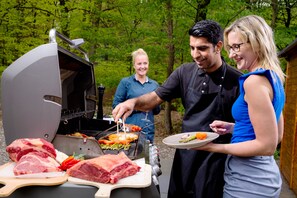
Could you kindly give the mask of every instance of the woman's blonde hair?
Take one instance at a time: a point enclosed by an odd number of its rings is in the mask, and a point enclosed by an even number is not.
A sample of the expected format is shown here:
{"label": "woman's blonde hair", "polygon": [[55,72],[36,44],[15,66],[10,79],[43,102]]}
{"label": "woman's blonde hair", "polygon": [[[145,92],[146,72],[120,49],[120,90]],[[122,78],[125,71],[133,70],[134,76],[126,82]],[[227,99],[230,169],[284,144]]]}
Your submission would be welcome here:
{"label": "woman's blonde hair", "polygon": [[148,60],[149,60],[147,53],[141,48],[140,48],[136,50],[131,53],[132,57],[132,63],[134,66],[135,60],[135,58],[140,55],[144,55],[147,56]]}
{"label": "woman's blonde hair", "polygon": [[232,31],[240,33],[243,39],[251,45],[252,49],[258,56],[258,60],[260,65],[265,69],[269,69],[275,71],[282,81],[283,83],[285,79],[285,75],[280,66],[279,60],[277,56],[277,51],[276,46],[274,40],[273,32],[271,28],[264,19],[258,16],[254,15],[250,15],[241,18],[232,23],[229,27],[225,29],[224,34],[224,43],[225,49],[227,49],[228,41],[228,34]]}

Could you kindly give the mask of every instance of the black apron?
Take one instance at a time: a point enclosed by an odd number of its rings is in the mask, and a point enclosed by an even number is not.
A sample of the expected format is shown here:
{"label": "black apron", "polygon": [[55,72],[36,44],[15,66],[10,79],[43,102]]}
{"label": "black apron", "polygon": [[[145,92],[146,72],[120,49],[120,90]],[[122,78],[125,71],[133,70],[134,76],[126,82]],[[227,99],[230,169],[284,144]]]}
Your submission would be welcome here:
{"label": "black apron", "polygon": [[[225,162],[227,155],[219,153],[212,153],[204,151],[199,151],[180,149],[176,149],[171,174],[168,193],[168,198],[218,198],[222,197],[223,192],[224,180],[223,175]],[[221,83],[216,90],[210,93],[206,93],[194,86],[195,81],[198,76],[198,69],[192,73],[194,74],[191,79],[188,91],[186,94],[187,100],[185,104],[186,108],[182,131],[184,132],[203,131],[211,131],[209,124],[214,120],[226,120],[224,106],[222,101],[224,96],[224,92],[222,84],[223,83],[226,71],[226,66],[224,63],[222,67]],[[217,144],[221,142],[225,143],[230,142],[231,135],[225,135],[220,137],[216,140]]]}

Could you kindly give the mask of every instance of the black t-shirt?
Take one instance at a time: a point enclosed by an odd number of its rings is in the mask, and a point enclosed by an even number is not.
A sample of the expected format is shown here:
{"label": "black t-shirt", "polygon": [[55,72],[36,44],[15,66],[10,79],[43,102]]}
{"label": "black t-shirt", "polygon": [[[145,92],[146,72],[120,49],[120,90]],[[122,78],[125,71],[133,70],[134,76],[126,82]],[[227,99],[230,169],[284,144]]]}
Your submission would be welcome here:
{"label": "black t-shirt", "polygon": [[220,68],[211,73],[207,73],[203,70],[198,68],[195,62],[184,64],[177,68],[161,86],[156,91],[157,94],[162,100],[169,101],[175,98],[181,98],[185,111],[183,122],[182,131],[187,132],[200,130],[201,131],[210,131],[209,125],[214,119],[229,121],[233,121],[231,113],[231,108],[239,93],[238,79],[242,74],[240,71],[228,65],[224,61]]}

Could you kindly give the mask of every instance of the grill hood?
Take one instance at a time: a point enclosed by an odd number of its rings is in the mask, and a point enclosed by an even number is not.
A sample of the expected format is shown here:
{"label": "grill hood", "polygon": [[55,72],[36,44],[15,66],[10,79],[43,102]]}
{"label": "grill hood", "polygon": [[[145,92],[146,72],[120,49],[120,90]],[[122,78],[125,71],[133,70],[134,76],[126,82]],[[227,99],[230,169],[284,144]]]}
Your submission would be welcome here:
{"label": "grill hood", "polygon": [[3,72],[1,80],[3,125],[6,142],[7,145],[17,138],[34,138],[41,137],[51,142],[54,138],[59,127],[60,122],[65,122],[69,119],[83,115],[87,118],[92,118],[95,112],[97,99],[93,67],[93,64],[88,61],[59,46],[54,38],[50,43],[39,46],[22,56],[14,62]]}

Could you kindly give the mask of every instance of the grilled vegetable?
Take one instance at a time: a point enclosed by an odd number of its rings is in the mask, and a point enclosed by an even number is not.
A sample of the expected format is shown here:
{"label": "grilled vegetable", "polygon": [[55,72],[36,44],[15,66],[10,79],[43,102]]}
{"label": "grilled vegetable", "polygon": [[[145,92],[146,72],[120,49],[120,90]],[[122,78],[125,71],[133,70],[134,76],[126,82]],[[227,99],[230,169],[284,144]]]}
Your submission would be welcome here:
{"label": "grilled vegetable", "polygon": [[185,143],[196,139],[196,134],[192,135],[191,135],[186,138],[179,140],[180,143]]}
{"label": "grilled vegetable", "polygon": [[192,135],[187,134],[183,136],[182,136],[181,140],[178,141],[181,143],[185,143],[196,139],[199,140],[203,140],[207,138],[207,134],[203,132],[198,132]]}
{"label": "grilled vegetable", "polygon": [[70,168],[74,165],[83,160],[84,160],[84,158],[82,154],[78,155],[75,154],[75,153],[71,156],[70,156],[64,160],[61,164],[59,168],[64,171],[65,171]]}
{"label": "grilled vegetable", "polygon": [[100,147],[105,150],[121,150],[121,149],[125,150],[129,150],[129,149],[131,145],[129,144],[116,143],[110,144],[106,144],[100,143]]}
{"label": "grilled vegetable", "polygon": [[112,140],[100,139],[98,140],[99,144],[111,145],[115,143],[116,142]]}
{"label": "grilled vegetable", "polygon": [[124,127],[125,125],[125,129],[123,129],[124,131],[129,132],[139,132],[143,129],[141,127],[133,124],[125,124]]}
{"label": "grilled vegetable", "polygon": [[196,139],[201,140],[203,140],[207,138],[207,134],[202,132],[198,132],[194,135],[196,135]]}
{"label": "grilled vegetable", "polygon": [[139,132],[143,129],[142,128],[136,125],[132,125],[131,128],[131,132]]}

